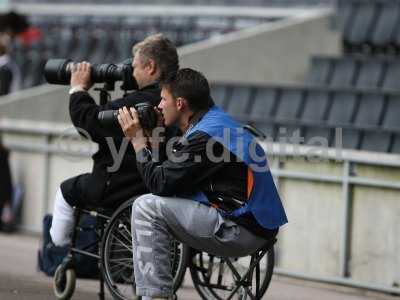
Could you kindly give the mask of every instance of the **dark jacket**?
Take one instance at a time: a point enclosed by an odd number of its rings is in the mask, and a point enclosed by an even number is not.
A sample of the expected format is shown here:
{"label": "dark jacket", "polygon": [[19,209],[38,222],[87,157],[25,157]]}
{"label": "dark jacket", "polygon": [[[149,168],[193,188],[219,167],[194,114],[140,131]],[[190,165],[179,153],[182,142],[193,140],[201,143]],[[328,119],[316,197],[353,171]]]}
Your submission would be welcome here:
{"label": "dark jacket", "polygon": [[3,54],[5,55],[0,55],[0,96],[19,90],[21,81],[21,75],[18,67],[8,54]]}
{"label": "dark jacket", "polygon": [[0,96],[3,95],[5,95],[9,93],[11,89],[11,85],[13,77],[12,72],[7,66],[0,66]]}
{"label": "dark jacket", "polygon": [[70,114],[72,122],[76,128],[85,130],[89,135],[92,141],[96,142],[99,146],[98,151],[92,157],[94,162],[92,172],[74,177],[64,181],[61,185],[61,189],[65,199],[72,206],[77,205],[111,207],[115,208],[125,201],[133,196],[142,194],[148,192],[136,168],[136,158],[134,150],[130,142],[128,145],[120,167],[117,171],[113,172],[108,171],[107,168],[112,166],[114,163],[109,147],[106,141],[106,137],[112,137],[116,150],[119,151],[124,136],[119,124],[111,128],[106,128],[101,125],[97,118],[100,111],[112,109],[114,110],[125,106],[129,107],[141,102],[149,102],[154,106],[158,105],[160,98],[160,90],[158,85],[151,85],[132,93],[125,97],[110,102],[105,105],[97,105],[91,96],[85,92],[78,92],[71,95],[70,100]]}
{"label": "dark jacket", "polygon": [[4,148],[0,145],[0,211],[1,213],[1,209],[5,202],[11,201],[12,193],[12,183],[9,162],[9,152]]}
{"label": "dark jacket", "polygon": [[[187,139],[181,139],[173,145],[169,158],[159,162],[155,161],[150,150],[146,148],[140,151],[138,155],[137,167],[147,187],[151,193],[161,196],[183,196],[193,194],[193,191],[200,190],[206,195],[211,205],[225,212],[230,212],[242,206],[248,200],[247,181],[248,170],[246,164],[238,161],[235,155],[228,151],[227,154],[230,157],[229,162],[219,161],[221,162],[212,161],[209,155],[207,155],[207,143],[211,140],[213,143],[212,150],[216,158],[221,158],[225,149],[221,143],[215,141],[207,134],[203,132],[196,132]],[[256,234],[268,238],[275,236],[278,230],[267,230],[261,227],[255,220],[253,216],[247,215],[233,220]],[[183,158],[176,161],[172,157]],[[197,118],[197,123],[201,118],[201,116]]]}

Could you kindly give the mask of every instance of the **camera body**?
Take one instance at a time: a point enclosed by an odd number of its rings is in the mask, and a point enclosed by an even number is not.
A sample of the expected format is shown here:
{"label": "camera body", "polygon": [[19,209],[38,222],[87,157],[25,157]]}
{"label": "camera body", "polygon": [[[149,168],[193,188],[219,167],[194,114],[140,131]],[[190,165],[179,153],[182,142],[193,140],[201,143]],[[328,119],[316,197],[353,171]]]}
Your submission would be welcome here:
{"label": "camera body", "polygon": [[[114,86],[115,82],[122,81],[121,89],[126,90],[135,90],[139,88],[133,74],[132,59],[128,59],[118,64],[93,64],[91,70],[91,83],[107,83],[111,86]],[[69,59],[48,59],[44,68],[44,76],[47,82],[51,84],[68,85],[70,84],[71,72],[72,65],[76,63]]]}
{"label": "camera body", "polygon": [[[155,128],[157,124],[157,115],[153,107],[150,103],[144,102],[143,103],[139,103],[134,106],[138,114],[140,123],[142,128],[146,130],[151,130]],[[98,119],[101,124],[105,127],[109,127],[118,125],[118,114],[119,114],[118,110],[106,110],[104,111],[100,111],[98,115]]]}

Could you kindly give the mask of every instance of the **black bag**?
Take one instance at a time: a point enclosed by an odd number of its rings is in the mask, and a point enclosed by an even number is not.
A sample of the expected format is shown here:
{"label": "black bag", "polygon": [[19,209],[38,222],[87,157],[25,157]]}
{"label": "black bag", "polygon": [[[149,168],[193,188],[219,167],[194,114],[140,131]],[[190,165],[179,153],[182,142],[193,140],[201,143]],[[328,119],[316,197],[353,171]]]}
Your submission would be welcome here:
{"label": "black bag", "polygon": [[[69,246],[57,247],[51,241],[49,230],[52,222],[52,215],[48,214],[43,219],[43,231],[42,244],[38,252],[38,265],[39,269],[49,276],[53,276],[57,267],[61,264],[69,249]],[[98,254],[97,235],[94,229],[96,224],[96,218],[88,215],[82,215],[80,219],[80,226],[86,228],[93,228],[93,230],[86,230],[78,233],[76,244],[76,248],[80,249],[93,243],[95,244],[86,250],[95,254]],[[98,278],[99,276],[98,259],[85,255],[75,253],[74,256],[75,261],[74,268],[78,278]]]}

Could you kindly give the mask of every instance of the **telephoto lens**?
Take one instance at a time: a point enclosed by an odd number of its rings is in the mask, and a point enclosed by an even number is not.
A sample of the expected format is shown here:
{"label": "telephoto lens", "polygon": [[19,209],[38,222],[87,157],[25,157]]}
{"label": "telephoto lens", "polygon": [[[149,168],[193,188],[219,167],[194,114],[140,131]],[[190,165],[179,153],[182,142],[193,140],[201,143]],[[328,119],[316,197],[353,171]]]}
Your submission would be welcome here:
{"label": "telephoto lens", "polygon": [[[133,69],[130,58],[119,64],[93,64],[91,70],[91,83],[101,83],[105,82],[114,83],[117,81],[123,81],[121,88],[125,90],[133,90],[137,89],[137,83],[133,75]],[[71,72],[72,66],[76,63],[69,59],[48,59],[44,68],[44,76],[47,82],[51,84],[68,85],[70,84]]]}
{"label": "telephoto lens", "polygon": [[[157,124],[157,115],[153,107],[150,103],[144,102],[143,103],[139,103],[134,106],[138,113],[140,123],[142,128],[145,129],[151,130],[155,128]],[[118,114],[119,114],[118,110],[107,110],[103,111],[99,111],[98,118],[103,127],[109,127],[118,125],[119,127],[118,120]]]}
{"label": "telephoto lens", "polygon": [[51,84],[69,85],[70,83],[71,69],[73,65],[73,61],[70,59],[49,59],[46,63],[44,69],[44,76],[47,82]]}

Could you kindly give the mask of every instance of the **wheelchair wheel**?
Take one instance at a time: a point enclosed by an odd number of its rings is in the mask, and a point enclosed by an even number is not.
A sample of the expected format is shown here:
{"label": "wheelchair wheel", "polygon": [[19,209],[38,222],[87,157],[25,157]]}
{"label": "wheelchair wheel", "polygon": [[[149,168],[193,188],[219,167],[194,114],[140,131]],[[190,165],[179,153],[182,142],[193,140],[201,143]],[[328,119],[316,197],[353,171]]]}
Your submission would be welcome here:
{"label": "wheelchair wheel", "polygon": [[59,265],[56,270],[55,273],[53,280],[53,287],[54,293],[57,299],[62,300],[67,300],[71,298],[73,294],[75,289],[76,279],[76,275],[75,270],[74,270],[70,268],[66,269],[63,265]]}
{"label": "wheelchair wheel", "polygon": [[[132,250],[131,223],[132,204],[135,199],[131,199],[122,204],[113,215],[105,230],[102,241],[101,260],[104,278],[108,288],[114,299],[123,300],[134,299],[138,299],[135,293],[135,287],[133,265],[133,254]],[[173,245],[171,256],[171,260],[174,279],[174,292],[179,288],[184,278],[189,255],[189,249],[185,246],[175,241],[170,241]]]}
{"label": "wheelchair wheel", "polygon": [[[189,267],[192,279],[195,287],[202,299],[209,300],[240,299],[251,299],[249,295],[245,292],[244,288],[240,288],[235,292],[234,297],[230,298],[231,293],[235,290],[237,279],[226,263],[226,258],[215,256],[204,252],[200,252],[192,249],[191,260]],[[251,278],[251,286],[249,283],[249,288],[255,299],[261,299],[265,293],[271,281],[274,265],[274,249],[272,246],[262,258],[253,270]],[[256,255],[260,255],[260,251],[250,256],[235,258],[229,258],[240,276],[245,275]]]}

